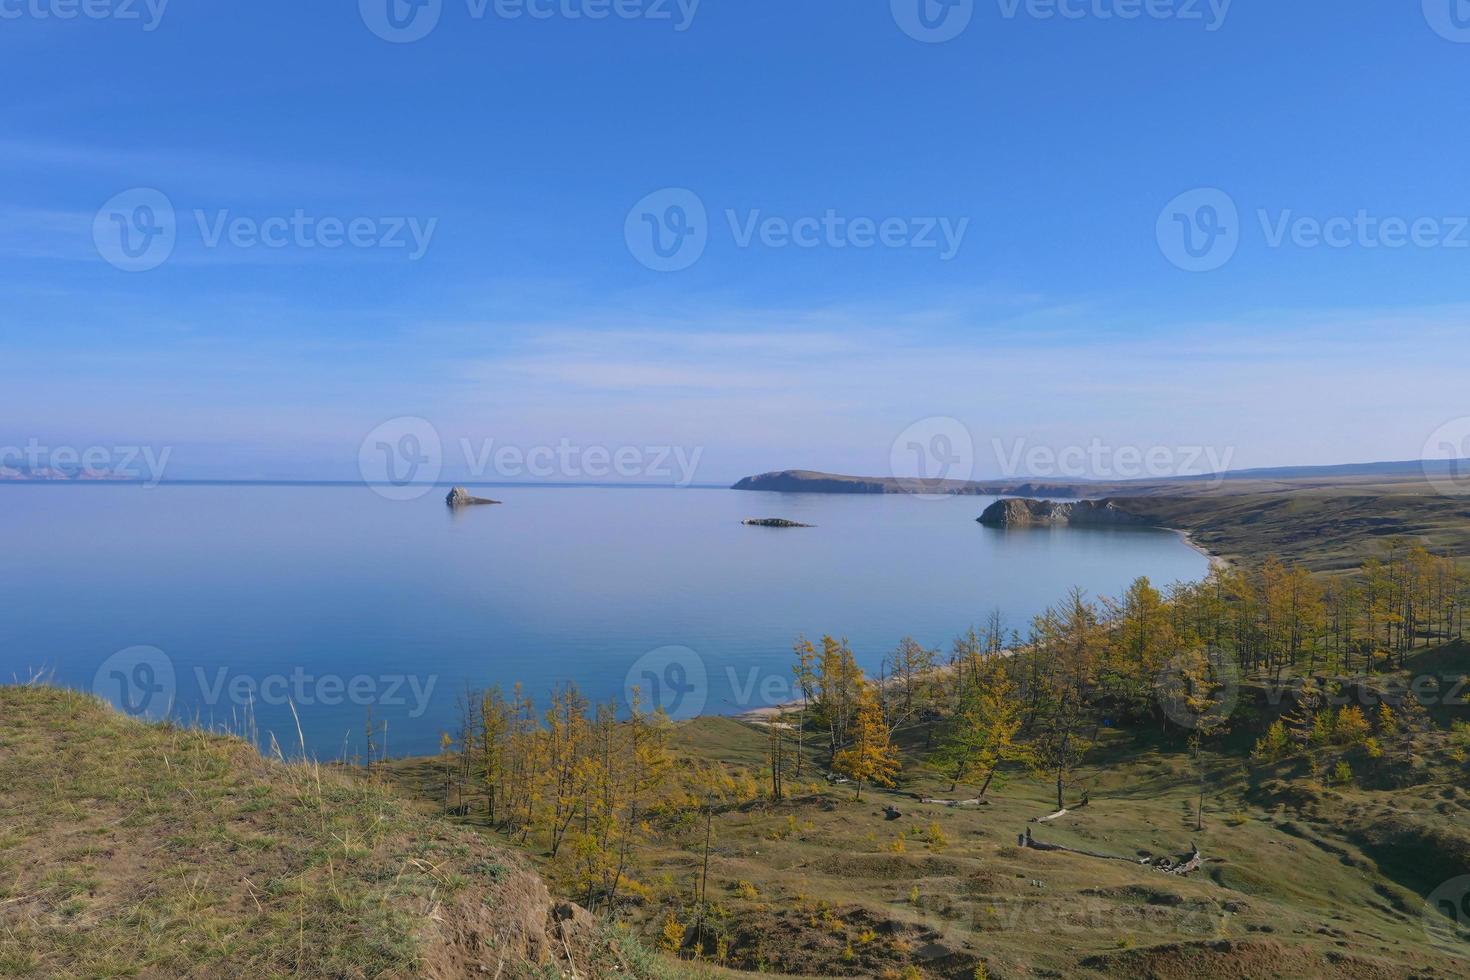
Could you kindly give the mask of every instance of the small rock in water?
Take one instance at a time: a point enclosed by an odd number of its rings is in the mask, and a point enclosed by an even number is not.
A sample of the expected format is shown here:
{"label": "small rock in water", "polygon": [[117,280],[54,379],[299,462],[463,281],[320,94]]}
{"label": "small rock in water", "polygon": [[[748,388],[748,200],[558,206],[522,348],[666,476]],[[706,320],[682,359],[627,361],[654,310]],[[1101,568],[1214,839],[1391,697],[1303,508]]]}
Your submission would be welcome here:
{"label": "small rock in water", "polygon": [[472,496],[464,487],[456,487],[451,490],[446,499],[446,504],[452,508],[468,506],[491,505],[499,504],[499,501]]}
{"label": "small rock in water", "polygon": [[742,522],[743,525],[776,528],[808,528],[814,526],[784,519],[765,518],[761,519],[747,519]]}

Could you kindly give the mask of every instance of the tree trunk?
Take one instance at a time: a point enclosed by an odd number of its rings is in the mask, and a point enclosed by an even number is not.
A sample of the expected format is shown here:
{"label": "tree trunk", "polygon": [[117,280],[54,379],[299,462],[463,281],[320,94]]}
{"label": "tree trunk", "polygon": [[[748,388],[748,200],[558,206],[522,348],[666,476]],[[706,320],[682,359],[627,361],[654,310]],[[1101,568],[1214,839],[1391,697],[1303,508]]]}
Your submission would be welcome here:
{"label": "tree trunk", "polygon": [[978,795],[979,798],[984,798],[989,787],[998,768],[996,765],[989,770],[983,783],[980,788]]}

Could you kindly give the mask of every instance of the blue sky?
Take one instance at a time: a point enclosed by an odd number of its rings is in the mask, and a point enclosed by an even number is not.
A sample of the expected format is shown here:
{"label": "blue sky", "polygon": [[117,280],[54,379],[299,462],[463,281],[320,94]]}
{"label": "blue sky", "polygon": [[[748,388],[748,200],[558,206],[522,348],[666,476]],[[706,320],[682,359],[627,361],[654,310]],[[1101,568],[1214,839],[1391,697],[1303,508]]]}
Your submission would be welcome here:
{"label": "blue sky", "polygon": [[[995,445],[1211,448],[1238,467],[1416,457],[1436,427],[1470,412],[1464,397],[1470,207],[1470,4],[1155,0],[1159,15],[1122,19],[1130,0],[1065,0],[1072,17],[1044,16],[1055,4],[976,0],[965,30],[939,44],[910,37],[916,0],[858,4],[810,0],[618,0],[627,16],[588,19],[599,0],[538,0],[551,17],[502,16],[521,7],[442,0],[427,36],[402,44],[380,38],[387,0],[325,3],[91,0],[116,17],[60,19],[69,0],[0,0],[0,367],[0,445],[170,446],[172,477],[354,479],[363,439],[385,419],[423,417],[443,440],[444,477],[460,477],[461,445],[697,447],[700,483],[789,466],[881,474],[893,465],[895,441],[919,419],[954,419],[974,438],[974,475],[996,475]],[[172,210],[172,248],[155,268],[127,272],[98,238],[136,218],[139,188],[162,196]],[[701,252],[677,272],[649,269],[638,227],[671,227],[669,188],[687,190],[703,210]],[[1206,236],[1203,188],[1217,189],[1238,213],[1200,272],[1167,236],[1180,219]],[[772,220],[840,220],[843,231],[791,245]],[[330,247],[321,220],[359,221],[362,243]],[[860,219],[890,223],[893,244],[861,244]],[[1384,220],[1417,229],[1417,242],[1386,246]],[[1311,223],[1336,220],[1342,248],[1319,244]]]}

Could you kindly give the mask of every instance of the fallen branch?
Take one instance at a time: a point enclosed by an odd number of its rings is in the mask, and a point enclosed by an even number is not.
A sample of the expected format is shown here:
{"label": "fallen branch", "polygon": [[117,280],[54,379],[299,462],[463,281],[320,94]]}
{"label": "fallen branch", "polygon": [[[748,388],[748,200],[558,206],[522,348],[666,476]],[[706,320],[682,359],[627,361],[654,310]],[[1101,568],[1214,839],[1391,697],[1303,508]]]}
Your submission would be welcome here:
{"label": "fallen branch", "polygon": [[1029,828],[1017,838],[1019,847],[1047,852],[1060,852],[1077,854],[1099,859],[1122,861],[1129,863],[1148,866],[1163,872],[1183,876],[1197,870],[1202,866],[1203,858],[1197,846],[1191,843],[1192,852],[1176,862],[1167,858],[1141,859],[1090,851],[1037,841],[1032,838],[1031,832]]}
{"label": "fallen branch", "polygon": [[1138,859],[1072,848],[1062,845],[1045,843],[1037,841],[1032,838],[1029,827],[1024,833],[1018,836],[1018,846],[1024,848],[1050,852],[1062,852],[1079,854],[1085,856],[1102,859],[1125,861],[1129,863],[1139,864],[1146,863]]}
{"label": "fallen branch", "polygon": [[990,801],[983,798],[978,798],[963,800],[950,800],[935,798],[920,798],[920,803],[931,804],[940,804],[950,807],[983,806],[990,805]]}
{"label": "fallen branch", "polygon": [[1056,812],[1040,818],[1033,818],[1033,822],[1048,822],[1054,820],[1067,814],[1069,810],[1064,808]]}

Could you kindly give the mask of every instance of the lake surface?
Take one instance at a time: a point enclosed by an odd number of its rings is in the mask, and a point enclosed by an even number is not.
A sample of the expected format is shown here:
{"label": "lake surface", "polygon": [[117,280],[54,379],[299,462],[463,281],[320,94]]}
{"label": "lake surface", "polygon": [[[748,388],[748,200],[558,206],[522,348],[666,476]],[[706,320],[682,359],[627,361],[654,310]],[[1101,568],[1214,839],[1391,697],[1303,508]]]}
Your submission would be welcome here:
{"label": "lake surface", "polygon": [[[361,753],[368,706],[391,754],[437,752],[439,731],[456,727],[458,697],[467,687],[521,681],[540,702],[557,682],[573,680],[593,699],[623,698],[633,682],[675,714],[730,713],[789,697],[791,646],[797,635],[845,634],[863,666],[873,670],[905,634],[946,651],[955,637],[999,608],[1016,630],[1075,585],[1094,595],[1116,595],[1140,574],[1159,583],[1204,577],[1207,561],[1170,532],[1098,529],[989,530],[974,521],[991,499],[771,494],[704,489],[498,487],[481,491],[506,505],[450,512],[439,490],[413,501],[387,501],[366,487],[0,485],[0,597],[5,613],[0,672],[5,681],[45,668],[56,682],[97,691],[135,714],[176,716],[235,727],[252,708],[263,740],[272,731],[288,750],[297,746],[294,703],[308,749],[324,758]],[[783,517],[819,526],[785,531],[743,526],[746,517]]]}

